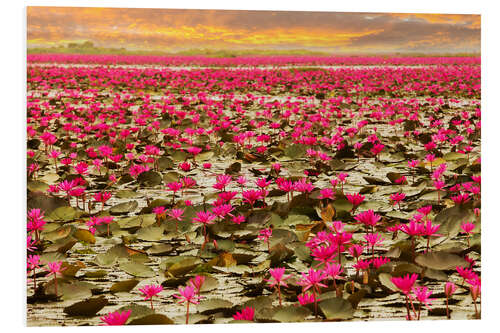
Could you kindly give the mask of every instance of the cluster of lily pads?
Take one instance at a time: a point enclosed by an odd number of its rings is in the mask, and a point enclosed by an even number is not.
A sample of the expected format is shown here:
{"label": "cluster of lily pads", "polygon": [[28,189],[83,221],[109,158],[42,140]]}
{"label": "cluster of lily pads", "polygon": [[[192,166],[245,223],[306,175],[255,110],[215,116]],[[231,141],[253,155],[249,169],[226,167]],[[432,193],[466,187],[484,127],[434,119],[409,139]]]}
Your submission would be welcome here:
{"label": "cluster of lily pads", "polygon": [[[28,59],[27,144],[27,229],[28,325],[120,325],[255,322],[285,322],[388,319],[480,319],[481,279],[481,138],[480,65],[477,58],[345,58],[305,59],[258,57],[255,62],[277,68],[171,68],[167,65],[204,63],[199,58],[170,58],[142,60],[134,57],[31,55]],[[380,64],[375,67],[305,68],[302,64]],[[168,66],[155,68],[139,66],[150,62]],[[107,66],[116,61],[137,66]],[[232,59],[223,66],[245,64]],[[384,65],[419,64],[414,67]]]}

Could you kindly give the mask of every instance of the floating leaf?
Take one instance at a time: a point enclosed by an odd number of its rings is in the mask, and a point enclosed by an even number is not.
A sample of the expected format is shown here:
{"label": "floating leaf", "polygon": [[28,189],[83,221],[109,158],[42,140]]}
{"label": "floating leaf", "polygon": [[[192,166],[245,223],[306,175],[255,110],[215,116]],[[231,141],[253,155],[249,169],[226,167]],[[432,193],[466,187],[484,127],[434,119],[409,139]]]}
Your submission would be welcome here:
{"label": "floating leaf", "polygon": [[457,255],[445,252],[432,251],[427,253],[418,255],[415,259],[416,263],[422,266],[437,270],[445,270],[454,269],[458,266],[467,266],[468,264],[466,260],[461,257]]}
{"label": "floating leaf", "polygon": [[298,144],[293,144],[289,146],[284,150],[284,154],[288,157],[292,159],[296,159],[304,156],[306,152],[306,148],[304,145]]}
{"label": "floating leaf", "polygon": [[350,302],[342,298],[330,298],[322,301],[318,304],[319,309],[321,310],[326,319],[331,320],[344,320],[352,318],[354,311],[352,307]]}
{"label": "floating leaf", "polygon": [[295,226],[293,225],[302,224],[306,224],[310,222],[310,218],[308,216],[304,215],[298,215],[290,214],[287,219],[284,220],[284,225]]}
{"label": "floating leaf", "polygon": [[59,207],[67,206],[67,201],[63,199],[58,197],[48,196],[42,193],[38,193],[28,192],[28,197],[27,206],[28,210],[35,208],[38,208],[45,212],[46,216]]}
{"label": "floating leaf", "polygon": [[162,182],[162,177],[158,172],[151,170],[150,170],[140,174],[137,178],[137,181],[142,185],[149,187],[160,185]]}
{"label": "floating leaf", "polygon": [[139,282],[139,280],[133,279],[129,279],[131,280],[126,280],[117,282],[113,284],[110,288],[110,292],[112,293],[123,292],[128,292],[132,290]]}
{"label": "floating leaf", "polygon": [[93,244],[96,242],[95,237],[90,231],[83,229],[79,229],[74,232],[73,237],[77,239],[86,243]]}
{"label": "floating leaf", "polygon": [[124,262],[120,263],[119,268],[131,275],[138,277],[151,277],[155,276],[155,273],[150,267],[143,264],[131,261],[129,262]]}
{"label": "floating leaf", "polygon": [[89,271],[85,272],[85,277],[88,278],[102,278],[107,276],[108,272],[105,270],[97,270],[95,271]]}
{"label": "floating leaf", "polygon": [[391,280],[392,276],[390,274],[386,273],[380,273],[378,276],[379,282],[385,287],[390,290],[394,292],[396,292],[399,290],[394,284]]}
{"label": "floating leaf", "polygon": [[144,241],[158,241],[162,239],[164,230],[162,227],[150,226],[149,227],[141,228],[136,234],[137,238]]}
{"label": "floating leaf", "polygon": [[61,239],[64,239],[71,235],[74,231],[74,226],[68,224],[60,227],[53,231],[43,234],[43,238],[52,242],[54,242]]}
{"label": "floating leaf", "polygon": [[135,201],[131,201],[118,204],[113,206],[109,210],[111,214],[121,214],[128,213],[132,212],[136,210],[138,206],[138,202],[134,200]]}
{"label": "floating leaf", "polygon": [[170,244],[166,243],[162,243],[160,244],[155,244],[146,252],[151,255],[164,255],[173,251],[173,246]]}
{"label": "floating leaf", "polygon": [[221,299],[210,299],[200,302],[196,307],[199,312],[203,314],[211,314],[232,308],[233,304],[229,301]]}
{"label": "floating leaf", "polygon": [[117,198],[124,199],[129,199],[134,198],[138,196],[138,194],[136,191],[128,190],[118,190],[115,195]]}
{"label": "floating leaf", "polygon": [[122,219],[118,220],[117,223],[122,229],[130,229],[140,227],[147,227],[156,223],[156,221],[155,214],[142,214],[144,215],[140,215],[129,217]]}
{"label": "floating leaf", "polygon": [[184,259],[179,262],[175,263],[169,267],[168,268],[168,273],[169,273],[173,276],[179,276],[188,273],[198,266],[199,262],[199,260],[195,258],[187,258],[185,259]]}
{"label": "floating leaf", "polygon": [[134,319],[144,317],[148,315],[154,314],[154,312],[149,306],[141,305],[134,303],[130,303],[130,304],[123,306],[117,310],[117,311],[121,313],[125,311],[131,310],[131,312],[128,321],[129,322]]}
{"label": "floating leaf", "polygon": [[212,151],[206,151],[201,153],[196,156],[196,161],[207,161],[211,160],[214,155],[214,152]]}
{"label": "floating leaf", "polygon": [[447,208],[441,211],[434,219],[434,224],[440,224],[441,226],[438,232],[451,238],[455,237],[460,231],[460,226],[464,221],[473,220],[475,217],[472,210],[468,205],[458,205],[450,208]]}
{"label": "floating leaf", "polygon": [[[59,279],[58,280],[57,292],[61,299],[65,301],[70,300],[79,300],[91,297],[92,295],[91,289],[95,286],[86,282],[70,280],[66,281]],[[52,278],[45,287],[45,294],[55,294],[54,282]]]}
{"label": "floating leaf", "polygon": [[218,260],[216,266],[225,267],[237,266],[237,262],[233,257],[231,253],[224,252],[219,255]]}
{"label": "floating leaf", "polygon": [[137,318],[129,321],[127,325],[165,325],[174,324],[174,323],[171,319],[166,316],[162,314],[157,314],[153,314],[147,315],[143,317]]}
{"label": "floating leaf", "polygon": [[79,217],[84,213],[72,207],[66,206],[62,207],[60,207],[53,210],[50,214],[45,217],[49,221],[63,221],[65,222],[74,220]]}
{"label": "floating leaf", "polygon": [[45,192],[49,187],[47,184],[41,181],[33,180],[35,181],[29,181],[27,184],[27,188],[29,191],[36,192]]}
{"label": "floating leaf", "polygon": [[169,157],[165,156],[161,156],[157,161],[158,167],[160,171],[162,171],[166,169],[171,169],[174,167],[174,163],[173,162]]}
{"label": "floating leaf", "polygon": [[67,315],[72,316],[85,316],[89,317],[93,316],[108,304],[107,299],[103,296],[101,296],[96,298],[92,298],[72,304],[72,305],[67,307],[63,310]]}
{"label": "floating leaf", "polygon": [[311,312],[310,310],[302,306],[289,305],[291,306],[281,307],[271,318],[280,322],[300,322],[304,320]]}

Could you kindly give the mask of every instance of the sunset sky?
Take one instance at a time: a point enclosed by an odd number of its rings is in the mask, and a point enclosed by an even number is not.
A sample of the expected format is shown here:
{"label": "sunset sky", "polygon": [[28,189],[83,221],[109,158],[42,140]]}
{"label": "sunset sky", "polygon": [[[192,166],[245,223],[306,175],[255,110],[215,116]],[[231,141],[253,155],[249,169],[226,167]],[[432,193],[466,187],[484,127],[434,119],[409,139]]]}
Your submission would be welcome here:
{"label": "sunset sky", "polygon": [[364,13],[267,11],[202,10],[110,8],[40,7],[27,7],[27,35],[28,47],[47,47],[75,42],[92,41],[96,46],[172,52],[196,48],[240,50],[249,49],[302,49],[338,53],[377,53],[406,52],[443,53],[480,53],[480,15]]}

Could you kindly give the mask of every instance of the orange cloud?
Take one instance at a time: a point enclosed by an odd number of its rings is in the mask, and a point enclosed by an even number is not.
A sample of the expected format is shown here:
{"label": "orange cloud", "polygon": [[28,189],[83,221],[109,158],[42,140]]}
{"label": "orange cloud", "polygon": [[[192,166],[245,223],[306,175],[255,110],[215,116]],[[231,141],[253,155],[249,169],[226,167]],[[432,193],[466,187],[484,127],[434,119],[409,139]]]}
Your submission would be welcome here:
{"label": "orange cloud", "polygon": [[43,46],[78,41],[89,40],[100,46],[143,48],[170,51],[192,48],[304,48],[313,50],[336,51],[362,50],[397,51],[413,50],[459,52],[468,51],[477,53],[480,49],[480,15],[365,13],[249,11],[142,9],[113,8],[37,7],[28,7],[27,16],[28,46]]}

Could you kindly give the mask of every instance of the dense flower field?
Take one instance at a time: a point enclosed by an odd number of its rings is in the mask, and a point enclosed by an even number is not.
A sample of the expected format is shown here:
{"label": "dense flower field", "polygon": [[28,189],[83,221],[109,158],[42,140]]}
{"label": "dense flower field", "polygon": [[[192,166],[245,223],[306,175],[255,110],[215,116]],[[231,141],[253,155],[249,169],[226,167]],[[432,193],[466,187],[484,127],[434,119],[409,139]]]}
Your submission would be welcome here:
{"label": "dense flower field", "polygon": [[479,319],[481,315],[481,71],[479,58],[308,57],[244,57],[228,58],[125,56],[28,55],[27,148],[28,199],[27,226],[28,325],[94,325],[364,320]]}
{"label": "dense flower field", "polygon": [[86,55],[64,54],[28,54],[28,63],[90,64],[105,64],[109,65],[118,64],[129,64],[134,65],[157,64],[165,66],[179,66],[183,65],[198,66],[242,66],[246,67],[251,66],[260,66],[271,65],[282,66],[286,65],[309,66],[360,65],[422,65],[426,66],[431,65],[480,65],[480,57],[368,57],[364,56],[354,57],[304,56],[243,56],[227,58],[196,56],[138,56],[116,55]]}

